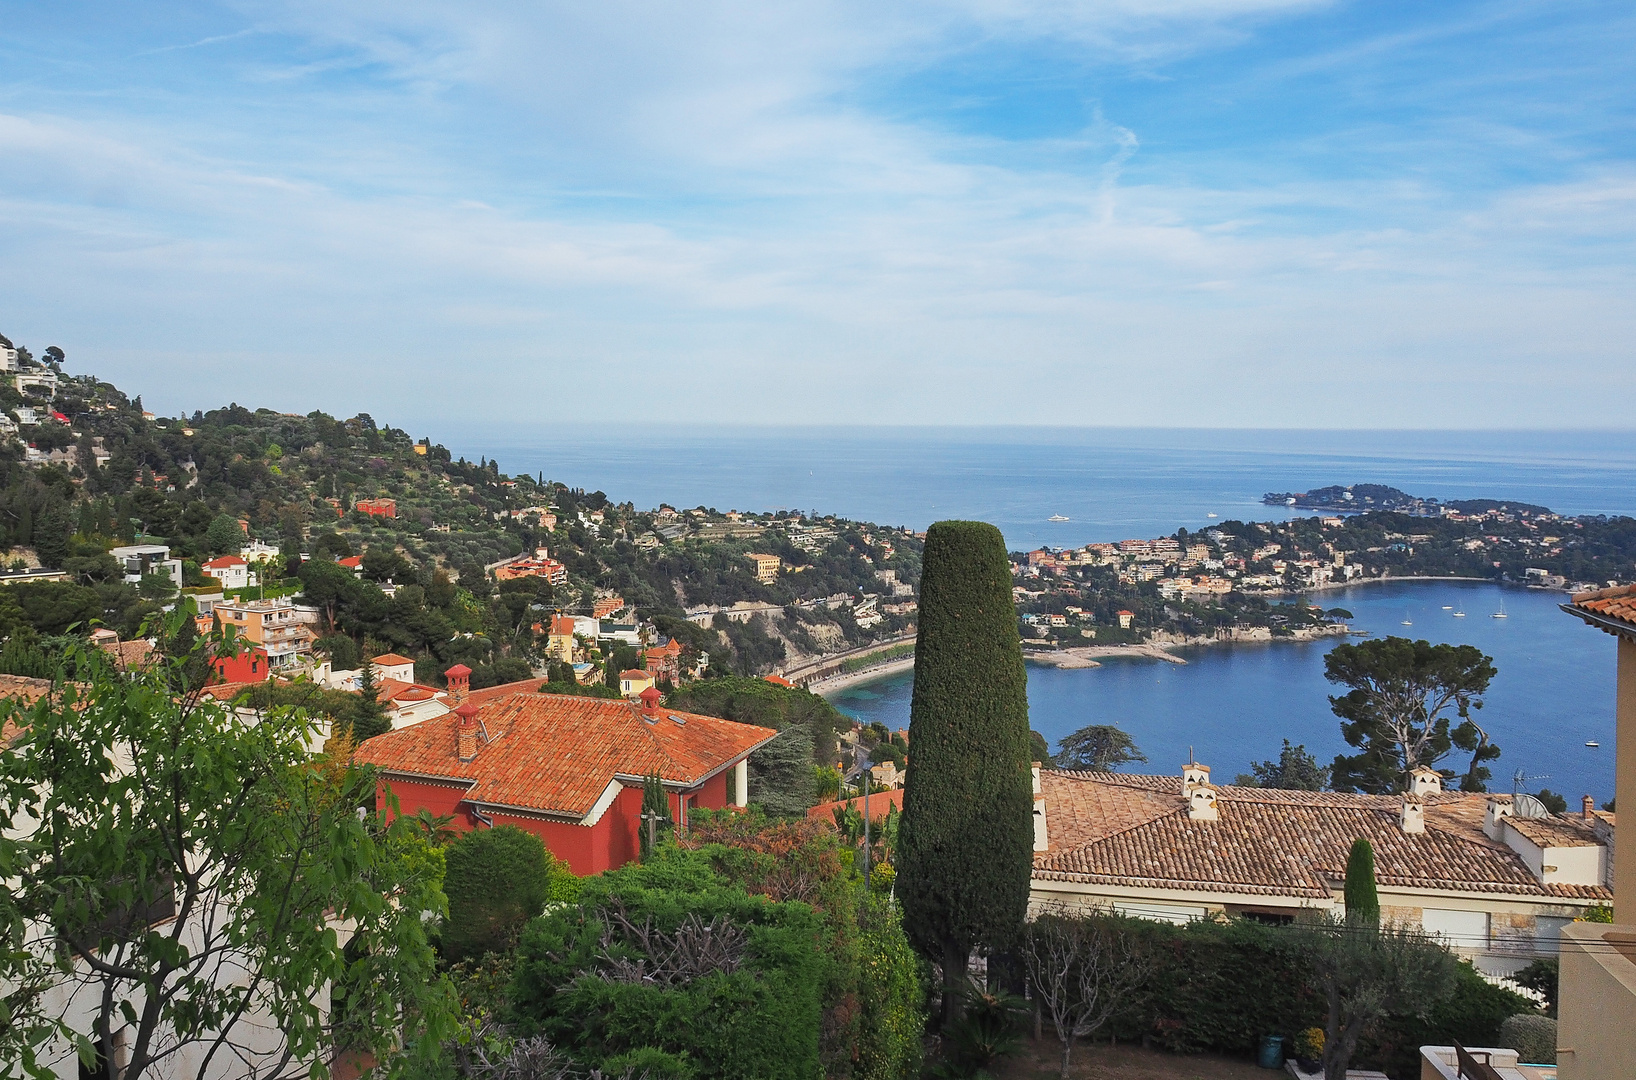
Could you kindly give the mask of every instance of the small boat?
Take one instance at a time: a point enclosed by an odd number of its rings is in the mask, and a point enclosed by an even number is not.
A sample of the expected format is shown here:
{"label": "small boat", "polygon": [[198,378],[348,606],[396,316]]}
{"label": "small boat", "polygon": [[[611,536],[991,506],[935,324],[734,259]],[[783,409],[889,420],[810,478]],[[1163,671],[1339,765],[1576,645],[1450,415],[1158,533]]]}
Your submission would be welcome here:
{"label": "small boat", "polygon": [[1443,605],[1441,610],[1452,610],[1452,605]]}
{"label": "small boat", "polygon": [[1466,613],[1458,610],[1453,613],[1453,617],[1458,618],[1462,618],[1466,617]]}
{"label": "small boat", "polygon": [[1589,748],[1599,748],[1599,742],[1592,740],[1594,741],[1587,741],[1584,745]]}
{"label": "small boat", "polygon": [[1052,515],[1048,520],[1052,522],[1065,522],[1070,520],[1069,517],[1057,514],[1058,515]]}
{"label": "small boat", "polygon": [[1409,612],[1405,612],[1405,618],[1401,621],[1401,625],[1409,626],[1413,625]]}
{"label": "small boat", "polygon": [[1218,516],[1217,514],[1212,512],[1207,514],[1207,518],[1217,518]]}
{"label": "small boat", "polygon": [[1508,613],[1506,612],[1504,604],[1502,599],[1499,611],[1491,614],[1491,618],[1500,619],[1508,618]]}

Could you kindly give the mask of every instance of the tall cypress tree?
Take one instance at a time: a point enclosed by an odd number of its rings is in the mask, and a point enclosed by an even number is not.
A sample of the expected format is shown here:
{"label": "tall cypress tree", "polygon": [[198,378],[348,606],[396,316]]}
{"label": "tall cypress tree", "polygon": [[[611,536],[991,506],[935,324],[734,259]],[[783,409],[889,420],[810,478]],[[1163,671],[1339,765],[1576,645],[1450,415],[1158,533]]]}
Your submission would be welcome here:
{"label": "tall cypress tree", "polygon": [[1026,915],[1033,847],[1030,745],[1025,671],[1012,592],[1011,572],[1003,538],[994,526],[979,522],[949,521],[932,524],[925,541],[910,726],[911,759],[907,775],[897,861],[905,927],[918,950],[944,967],[944,1024],[956,1021],[969,953],[978,945],[1005,947],[1019,930]]}
{"label": "tall cypress tree", "polygon": [[1344,890],[1345,915],[1348,920],[1379,924],[1380,908],[1377,890],[1372,846],[1367,839],[1357,838],[1350,852],[1347,863]]}

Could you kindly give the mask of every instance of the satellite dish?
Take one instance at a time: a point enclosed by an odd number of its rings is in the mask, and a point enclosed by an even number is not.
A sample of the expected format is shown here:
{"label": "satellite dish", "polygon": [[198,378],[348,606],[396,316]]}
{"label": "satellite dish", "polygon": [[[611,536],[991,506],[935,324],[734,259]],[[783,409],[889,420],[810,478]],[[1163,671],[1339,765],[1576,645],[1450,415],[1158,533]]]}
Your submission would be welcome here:
{"label": "satellite dish", "polygon": [[1550,817],[1550,812],[1540,799],[1532,795],[1526,794],[1520,794],[1513,797],[1513,815],[1519,818],[1536,819]]}

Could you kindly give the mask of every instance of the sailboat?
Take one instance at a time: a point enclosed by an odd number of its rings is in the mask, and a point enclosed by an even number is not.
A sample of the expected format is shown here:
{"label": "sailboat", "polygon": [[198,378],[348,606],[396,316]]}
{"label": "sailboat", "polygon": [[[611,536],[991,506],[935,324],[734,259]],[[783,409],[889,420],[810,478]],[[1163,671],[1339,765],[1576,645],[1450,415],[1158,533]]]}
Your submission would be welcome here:
{"label": "sailboat", "polygon": [[1408,612],[1405,612],[1405,618],[1401,621],[1401,625],[1412,626],[1413,624]]}
{"label": "sailboat", "polygon": [[1455,610],[1453,613],[1453,617],[1458,618],[1462,618],[1466,617],[1466,613],[1462,610]]}
{"label": "sailboat", "polygon": [[1491,618],[1500,619],[1508,618],[1508,614],[1505,609],[1502,597],[1500,604],[1500,611],[1491,614]]}
{"label": "sailboat", "polygon": [[1065,522],[1070,520],[1069,517],[1058,514],[1053,514],[1048,520],[1052,522]]}

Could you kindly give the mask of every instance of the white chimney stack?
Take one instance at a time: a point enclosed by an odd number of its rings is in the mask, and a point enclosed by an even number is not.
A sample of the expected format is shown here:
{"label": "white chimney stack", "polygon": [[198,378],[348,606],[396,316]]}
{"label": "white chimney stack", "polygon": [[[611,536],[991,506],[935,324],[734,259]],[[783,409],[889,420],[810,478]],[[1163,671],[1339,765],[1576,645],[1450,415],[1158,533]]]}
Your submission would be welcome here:
{"label": "white chimney stack", "polygon": [[1214,788],[1207,785],[1192,787],[1188,796],[1189,802],[1188,816],[1190,820],[1201,821],[1219,821],[1216,792]]}
{"label": "white chimney stack", "polygon": [[1420,796],[1412,792],[1404,794],[1400,815],[1400,823],[1402,830],[1405,834],[1424,834],[1426,830],[1424,807]]}
{"label": "white chimney stack", "polygon": [[1182,777],[1184,797],[1190,797],[1191,789],[1198,786],[1210,786],[1210,767],[1191,761],[1184,766]]}
{"label": "white chimney stack", "polygon": [[1487,804],[1483,829],[1486,835],[1492,840],[1497,841],[1501,839],[1502,831],[1502,820],[1513,815],[1513,808],[1510,802],[1497,799],[1490,799]]}
{"label": "white chimney stack", "polygon": [[1410,772],[1409,793],[1418,796],[1441,793],[1443,777],[1438,771],[1425,766],[1419,766]]}

